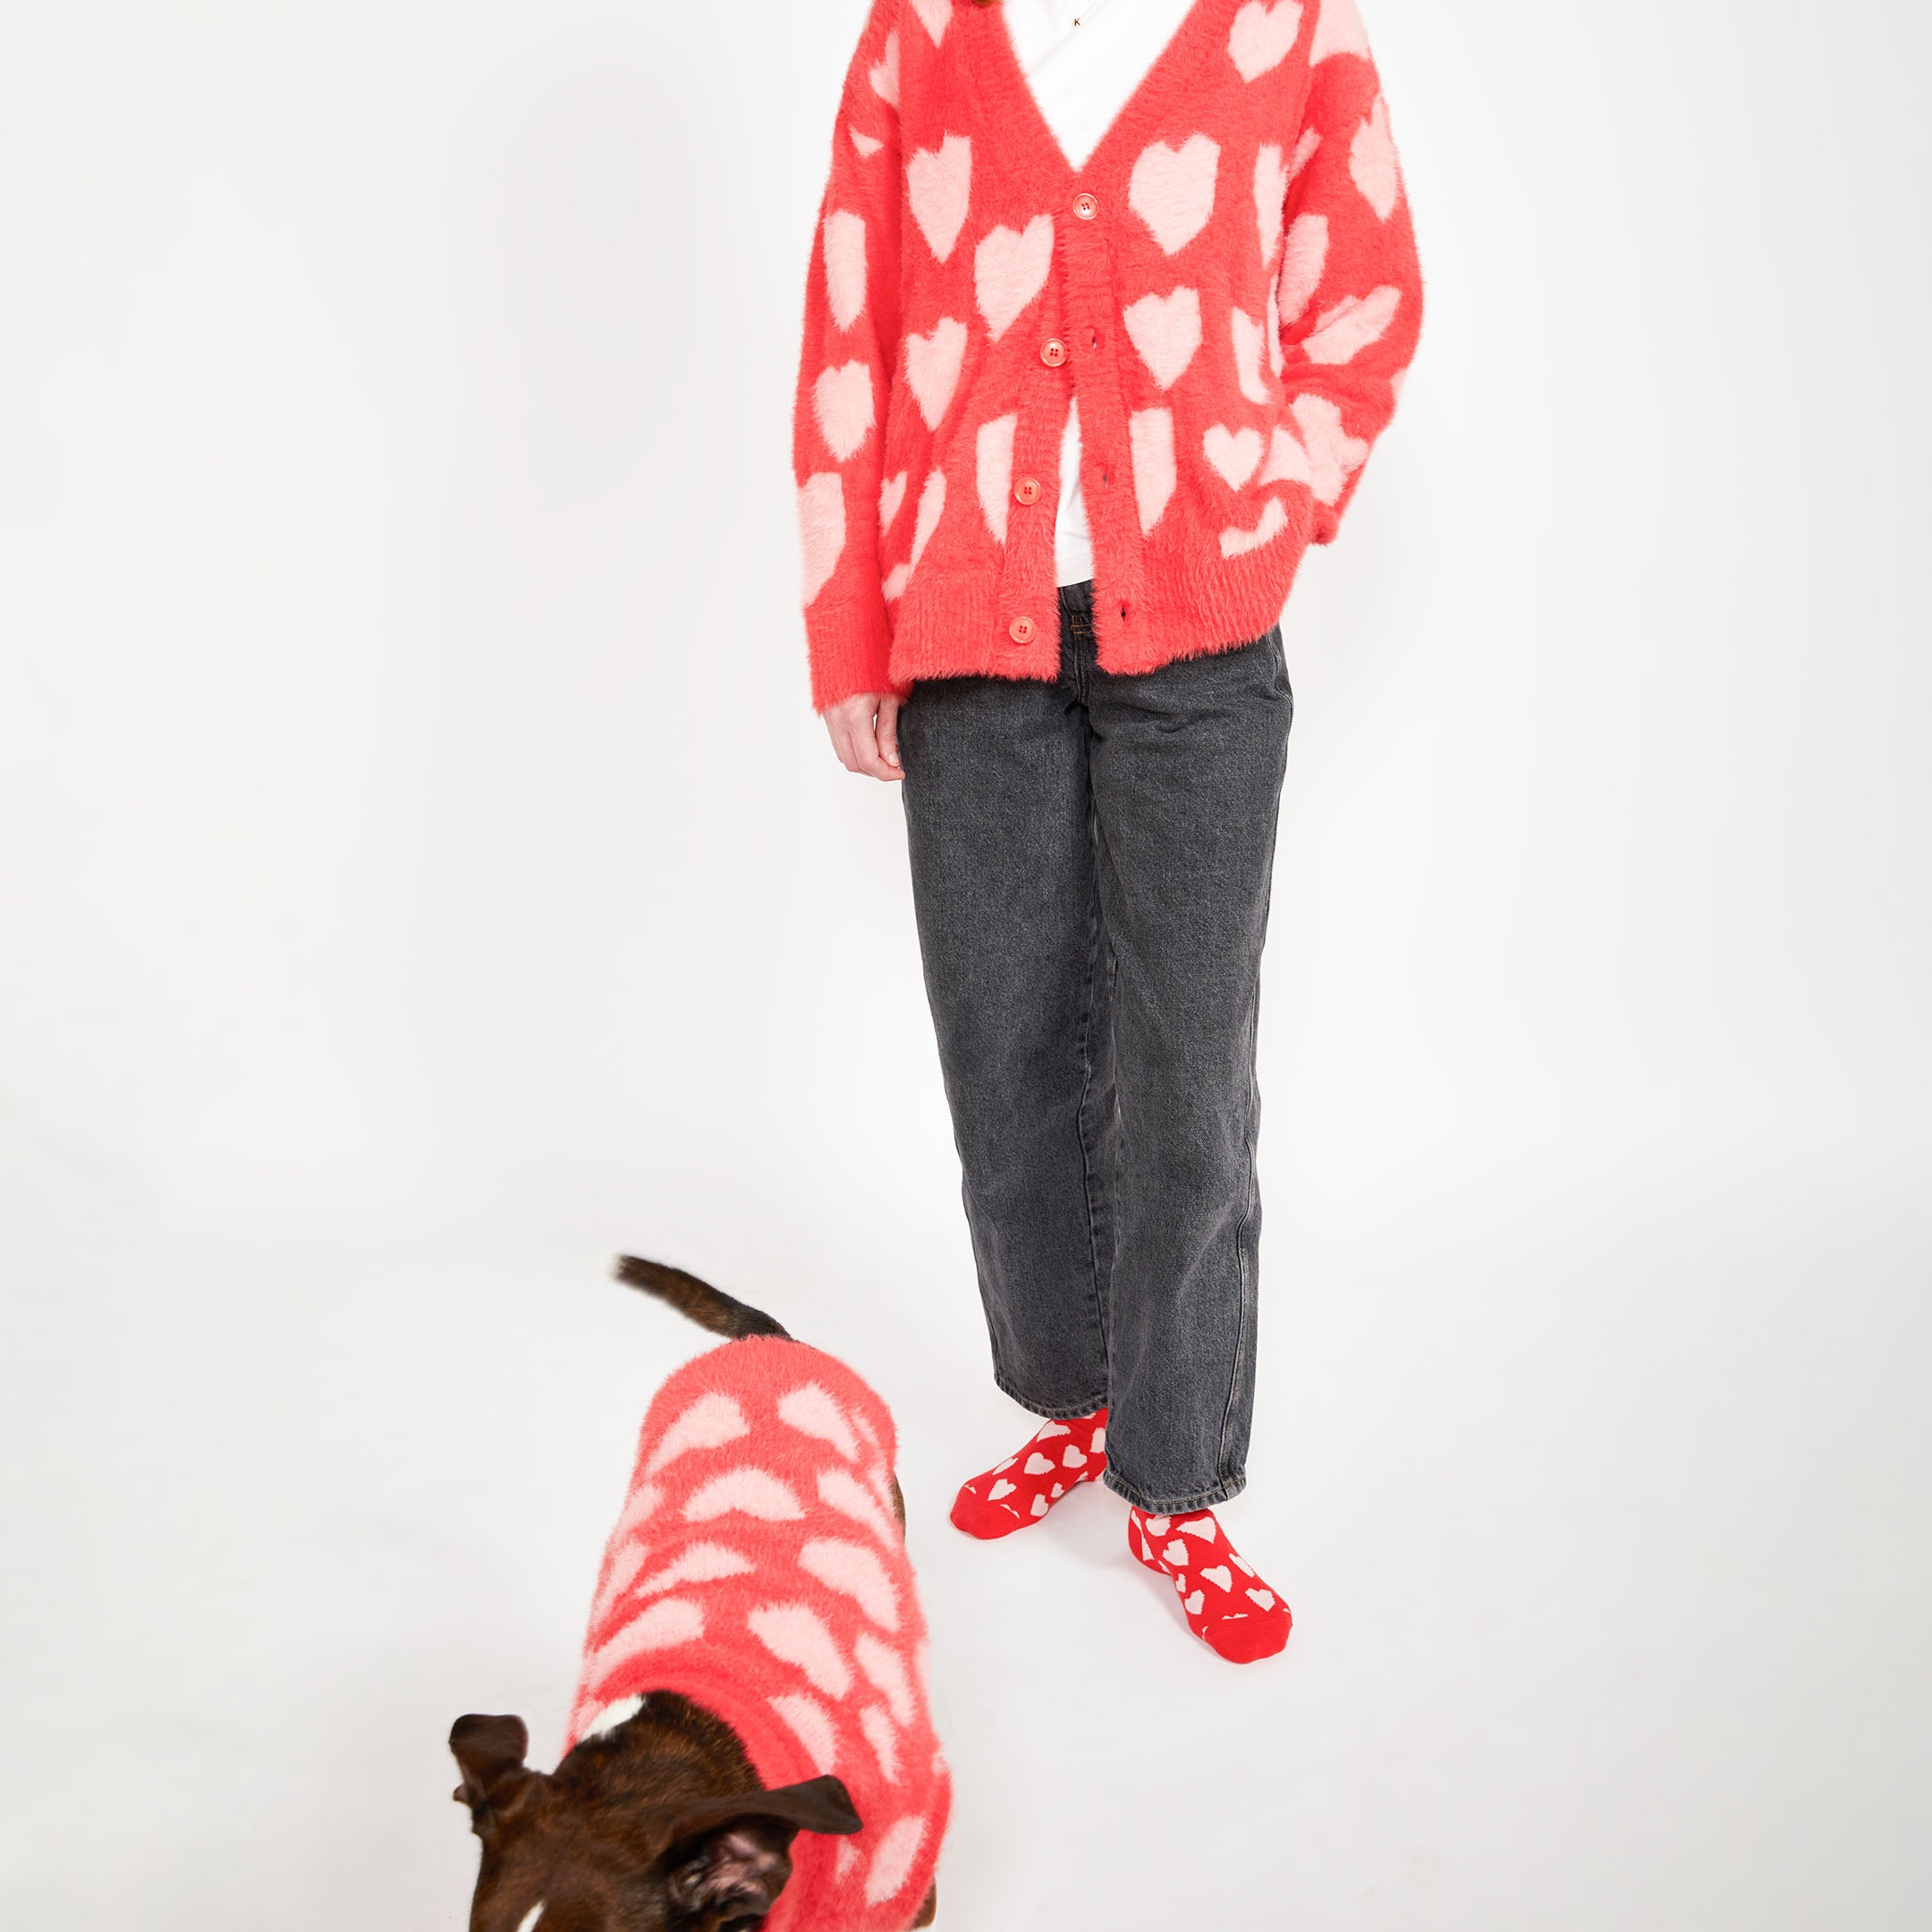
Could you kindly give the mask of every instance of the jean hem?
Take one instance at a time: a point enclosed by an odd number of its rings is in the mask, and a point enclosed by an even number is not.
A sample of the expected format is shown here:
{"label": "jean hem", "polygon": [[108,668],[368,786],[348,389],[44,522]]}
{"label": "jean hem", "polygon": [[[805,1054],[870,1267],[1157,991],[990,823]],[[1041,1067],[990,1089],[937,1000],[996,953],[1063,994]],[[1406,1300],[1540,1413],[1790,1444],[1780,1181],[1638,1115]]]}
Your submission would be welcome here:
{"label": "jean hem", "polygon": [[1154,1497],[1119,1479],[1111,1461],[1100,1478],[1104,1484],[1135,1507],[1153,1514],[1174,1514],[1190,1510],[1217,1505],[1237,1496],[1247,1487],[1245,1472],[1235,1473],[1205,1491],[1182,1497]]}
{"label": "jean hem", "polygon": [[996,1371],[994,1378],[996,1386],[1021,1407],[1046,1419],[1055,1420],[1083,1419],[1108,1405],[1108,1397],[1105,1392],[1081,1404],[1072,1406],[1043,1404],[1023,1394],[1001,1374]]}

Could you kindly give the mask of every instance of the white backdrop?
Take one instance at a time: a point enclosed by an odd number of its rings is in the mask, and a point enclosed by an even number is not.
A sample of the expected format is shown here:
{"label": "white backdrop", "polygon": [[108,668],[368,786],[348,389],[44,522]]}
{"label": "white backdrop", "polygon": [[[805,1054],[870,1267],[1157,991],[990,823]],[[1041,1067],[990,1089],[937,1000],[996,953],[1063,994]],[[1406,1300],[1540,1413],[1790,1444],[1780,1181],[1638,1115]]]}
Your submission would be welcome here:
{"label": "white backdrop", "polygon": [[441,1741],[462,1710],[521,1709],[554,1751],[593,1572],[648,1391],[695,1337],[598,1278],[621,1243],[708,1272],[873,1375],[896,1405],[960,1803],[943,1875],[941,1932],[1238,1923],[1336,1932],[1902,1932],[1925,1924],[1932,1241],[1932,770],[1928,769],[1927,12],[1900,4],[1370,0],[1432,292],[1421,359],[1338,547],[1310,560],[1287,627],[1298,703],[1266,991],[1267,1299],[1252,1488],[1228,1520],[1299,1613],[1284,1659],[1239,1674],[1204,1653],[1122,1547],[1119,1504],[1083,1493],[1039,1536],[981,1549],[944,1525],[952,1484],[1016,1441],[1021,1418],[990,1389],[911,928],[896,798],[836,768],[808,710],[795,599],[787,419],[805,252],[858,0],[4,2],[0,82],[1,1201],[5,1216],[6,1894],[19,1920],[110,1932],[460,1925],[473,1859]]}

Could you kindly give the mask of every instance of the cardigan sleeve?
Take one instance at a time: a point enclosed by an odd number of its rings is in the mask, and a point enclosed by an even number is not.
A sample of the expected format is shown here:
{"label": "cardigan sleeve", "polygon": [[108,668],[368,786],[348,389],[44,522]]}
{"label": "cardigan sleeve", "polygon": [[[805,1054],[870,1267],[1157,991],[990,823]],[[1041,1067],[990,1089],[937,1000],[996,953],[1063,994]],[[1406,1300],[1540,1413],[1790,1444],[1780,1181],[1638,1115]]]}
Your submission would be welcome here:
{"label": "cardigan sleeve", "polygon": [[1403,373],[1414,353],[1422,310],[1422,287],[1407,199],[1375,67],[1365,50],[1337,53],[1316,65],[1292,159],[1285,208],[1286,239],[1277,295],[1282,378],[1309,461],[1315,501],[1314,542],[1332,541],[1373,444],[1393,416]]}
{"label": "cardigan sleeve", "polygon": [[878,527],[885,411],[899,340],[901,162],[898,99],[900,0],[876,0],[843,89],[810,262],[793,427],[793,461],[802,551],[804,608],[814,708],[822,710],[853,695],[894,691],[889,672],[890,631],[881,582]]}

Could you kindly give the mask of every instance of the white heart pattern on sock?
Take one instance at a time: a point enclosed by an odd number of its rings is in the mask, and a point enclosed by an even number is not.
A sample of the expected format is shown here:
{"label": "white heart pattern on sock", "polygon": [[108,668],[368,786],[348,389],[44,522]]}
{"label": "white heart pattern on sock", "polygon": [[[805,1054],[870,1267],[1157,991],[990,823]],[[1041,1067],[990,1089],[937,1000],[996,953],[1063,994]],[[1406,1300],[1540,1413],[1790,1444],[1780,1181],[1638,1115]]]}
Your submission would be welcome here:
{"label": "white heart pattern on sock", "polygon": [[1055,1464],[1043,1453],[1035,1451],[1023,1466],[1023,1472],[1031,1475],[1046,1474],[1053,1470]]}
{"label": "white heart pattern on sock", "polygon": [[[1236,1568],[1251,1579],[1255,1573],[1233,1551],[1225,1532],[1211,1512],[1181,1523],[1159,1518],[1162,1527],[1178,1532],[1157,1550],[1145,1532],[1157,1521],[1134,1509],[1129,1517],[1129,1547],[1140,1562],[1172,1581],[1191,1632],[1230,1660],[1241,1662],[1276,1653],[1287,1637],[1290,1623],[1287,1606],[1270,1590],[1257,1584],[1242,1592],[1252,1608],[1234,1605]],[[1191,1545],[1206,1544],[1216,1561],[1191,1573]],[[1211,1582],[1221,1598],[1210,1609],[1207,1587]]]}
{"label": "white heart pattern on sock", "polygon": [[1063,1452],[1062,1459],[1063,1466],[1070,1468],[1079,1468],[1084,1466],[1088,1459],[1086,1453],[1076,1445],[1070,1445]]}
{"label": "white heart pattern on sock", "polygon": [[1015,1485],[1008,1480],[1002,1479],[993,1484],[987,1493],[989,1501],[997,1501],[1015,1492]]}

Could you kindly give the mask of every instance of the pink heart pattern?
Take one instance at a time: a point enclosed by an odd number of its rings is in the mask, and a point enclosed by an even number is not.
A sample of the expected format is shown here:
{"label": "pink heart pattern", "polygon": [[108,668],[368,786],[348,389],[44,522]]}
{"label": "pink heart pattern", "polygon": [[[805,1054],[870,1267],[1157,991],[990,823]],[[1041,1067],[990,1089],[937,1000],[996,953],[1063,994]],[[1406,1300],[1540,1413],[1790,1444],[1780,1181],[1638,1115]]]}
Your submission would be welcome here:
{"label": "pink heart pattern", "polygon": [[1360,124],[1351,144],[1350,171],[1352,181],[1381,221],[1387,221],[1401,196],[1400,169],[1385,102],[1378,97],[1369,117]]}
{"label": "pink heart pattern", "polygon": [[1282,64],[1300,36],[1304,9],[1294,0],[1277,0],[1272,7],[1264,0],[1250,0],[1235,13],[1228,45],[1229,55],[1244,80],[1251,81]]}
{"label": "pink heart pattern", "polygon": [[1213,213],[1220,148],[1207,134],[1196,132],[1175,149],[1164,141],[1154,142],[1142,151],[1129,179],[1129,204],[1147,225],[1164,252],[1171,257],[1204,229]]}
{"label": "pink heart pattern", "polygon": [[991,336],[996,341],[1038,295],[1046,281],[1053,256],[1053,221],[1044,213],[1032,218],[1022,231],[1016,232],[1004,225],[996,226],[979,242],[975,256],[975,289],[977,304]]}
{"label": "pink heart pattern", "polygon": [[1146,294],[1123,310],[1123,321],[1130,338],[1160,389],[1170,389],[1185,372],[1199,347],[1202,336],[1200,304],[1198,292],[1191,287],[1177,287],[1165,297]]}
{"label": "pink heart pattern", "polygon": [[[845,1781],[868,1827],[858,1839],[798,1847],[799,1873],[832,1920],[856,1932],[899,1932],[916,1914],[949,1810],[949,1784],[927,1707],[924,1631],[901,1529],[891,1514],[891,1425],[881,1403],[843,1365],[792,1343],[749,1343],[699,1358],[665,1383],[644,1423],[631,1500],[648,1492],[648,1505],[627,1506],[605,1549],[564,1749],[617,1733],[658,1687],[710,1702],[728,1685],[721,1710],[754,1750],[799,1776],[830,1773]],[[855,1492],[869,1499],[859,1513],[847,1505]]]}
{"label": "pink heart pattern", "polygon": [[919,150],[912,154],[906,165],[907,199],[917,224],[936,259],[945,263],[950,257],[968,213],[972,172],[970,139],[948,133],[937,150]]}

